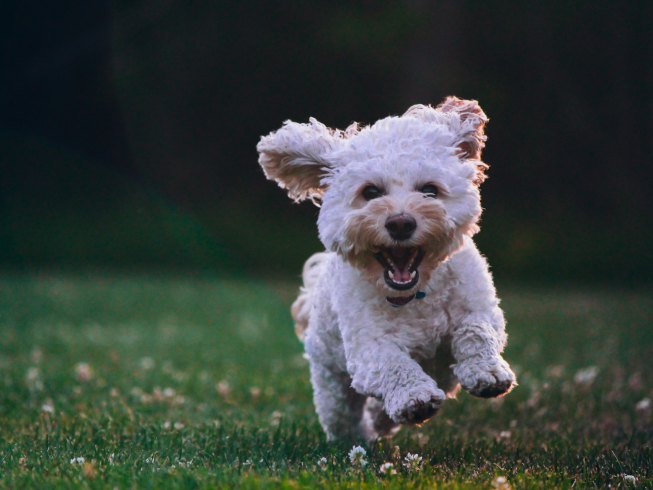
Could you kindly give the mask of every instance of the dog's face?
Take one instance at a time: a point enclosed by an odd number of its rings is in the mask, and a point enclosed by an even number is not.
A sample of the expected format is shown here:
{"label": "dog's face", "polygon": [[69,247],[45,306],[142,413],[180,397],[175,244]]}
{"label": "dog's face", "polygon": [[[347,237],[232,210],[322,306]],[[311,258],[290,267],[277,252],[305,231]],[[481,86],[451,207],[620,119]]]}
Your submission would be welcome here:
{"label": "dog's face", "polygon": [[452,97],[436,108],[415,105],[401,117],[389,117],[361,130],[354,124],[346,132],[330,130],[312,119],[310,126],[287,122],[283,128],[259,142],[260,162],[268,178],[276,180],[297,200],[310,198],[322,200],[318,224],[321,239],[327,249],[338,253],[365,275],[390,302],[399,305],[409,300],[429,280],[432,270],[462,247],[464,235],[472,236],[478,229],[476,224],[481,214],[480,197],[478,187],[486,167],[480,160],[480,151],[484,145],[483,125],[488,120],[475,101],[462,101]]}

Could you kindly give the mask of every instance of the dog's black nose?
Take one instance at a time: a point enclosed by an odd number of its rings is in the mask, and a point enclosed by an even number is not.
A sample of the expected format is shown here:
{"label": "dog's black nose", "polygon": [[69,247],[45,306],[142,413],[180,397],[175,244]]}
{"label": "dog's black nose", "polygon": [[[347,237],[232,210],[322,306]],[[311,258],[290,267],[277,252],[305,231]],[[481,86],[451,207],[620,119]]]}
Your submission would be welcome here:
{"label": "dog's black nose", "polygon": [[413,234],[417,226],[417,224],[414,218],[403,214],[390,217],[385,221],[385,226],[392,238],[399,241],[409,239]]}

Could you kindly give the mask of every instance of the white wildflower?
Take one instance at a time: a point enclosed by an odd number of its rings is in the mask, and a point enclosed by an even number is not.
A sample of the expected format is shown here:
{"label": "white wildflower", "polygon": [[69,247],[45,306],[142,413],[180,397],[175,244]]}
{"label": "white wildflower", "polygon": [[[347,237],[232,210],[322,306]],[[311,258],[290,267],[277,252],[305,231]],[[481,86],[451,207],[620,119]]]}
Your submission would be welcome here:
{"label": "white wildflower", "polygon": [[250,391],[251,397],[255,399],[259,397],[261,393],[261,389],[257,387],[251,387],[249,391]]}
{"label": "white wildflower", "polygon": [[70,460],[70,464],[72,465],[77,464],[82,464],[85,462],[85,458],[83,457],[74,457]]}
{"label": "white wildflower", "polygon": [[150,370],[154,368],[156,364],[154,360],[150,357],[144,357],[140,359],[140,365],[142,369],[146,370]]}
{"label": "white wildflower", "polygon": [[547,369],[547,373],[550,377],[555,378],[561,378],[564,373],[565,367],[562,365],[553,365],[555,366],[551,366]]}
{"label": "white wildflower", "polygon": [[270,419],[270,424],[274,426],[278,426],[282,417],[283,417],[283,413],[279,411],[274,411],[271,415]]}
{"label": "white wildflower", "polygon": [[510,439],[512,434],[511,435],[511,431],[505,430],[500,432],[498,438],[500,439],[498,440],[505,439]]}
{"label": "white wildflower", "polygon": [[635,476],[631,475],[624,475],[623,478],[624,482],[630,484],[635,485],[637,481],[637,479]]}
{"label": "white wildflower", "polygon": [[511,488],[507,479],[505,476],[498,476],[491,483],[494,488],[501,490],[510,490],[510,487]]}
{"label": "white wildflower", "polygon": [[166,429],[170,429],[171,425],[171,422],[169,421],[165,421],[163,424],[163,428]]}
{"label": "white wildflower", "polygon": [[327,466],[328,462],[326,458],[325,457],[321,457],[317,462],[317,465],[320,469],[325,470]]}
{"label": "white wildflower", "polygon": [[393,463],[389,462],[386,462],[381,465],[379,469],[381,474],[390,475],[395,475],[397,472],[395,468]]}
{"label": "white wildflower", "polygon": [[649,398],[645,398],[637,402],[635,406],[635,410],[640,411],[646,411],[650,409],[651,407],[651,401]]}
{"label": "white wildflower", "polygon": [[54,407],[53,402],[51,399],[47,399],[41,408],[43,412],[50,413],[54,413],[55,411]]}
{"label": "white wildflower", "polygon": [[177,464],[181,467],[186,467],[190,468],[191,467],[194,460],[186,461],[186,460],[182,458],[183,459],[176,459]]}
{"label": "white wildflower", "polygon": [[174,424],[174,428],[178,430],[179,430],[185,427],[185,425],[183,423],[179,422],[175,422]]}
{"label": "white wildflower", "polygon": [[420,471],[422,463],[422,457],[417,454],[408,453],[404,459],[403,466],[406,467],[408,471]]}
{"label": "white wildflower", "polygon": [[162,395],[167,398],[171,398],[175,396],[176,392],[173,388],[168,388],[170,387],[163,389]]}
{"label": "white wildflower", "polygon": [[223,380],[216,384],[216,390],[218,391],[219,395],[223,397],[227,397],[229,394],[230,390],[230,386],[228,382],[229,381]]}
{"label": "white wildflower", "polygon": [[577,371],[574,376],[574,380],[577,385],[590,386],[594,381],[600,370],[597,366],[591,366],[584,369]]}
{"label": "white wildflower", "polygon": [[248,466],[252,465],[252,461],[248,459],[249,460],[247,460],[241,464],[243,464],[243,466]]}
{"label": "white wildflower", "polygon": [[39,368],[35,367],[30,367],[26,373],[26,382],[30,390],[37,391],[42,391],[44,387]]}
{"label": "white wildflower", "polygon": [[367,452],[360,446],[354,446],[348,454],[351,464],[363,467],[368,464],[367,463],[364,458]]}
{"label": "white wildflower", "polygon": [[35,346],[30,354],[30,358],[33,363],[38,364],[42,361],[43,356],[43,352],[42,351],[39,347]]}
{"label": "white wildflower", "polygon": [[75,370],[76,378],[81,382],[85,383],[89,381],[93,378],[93,370],[89,364],[85,363],[79,363],[75,365]]}

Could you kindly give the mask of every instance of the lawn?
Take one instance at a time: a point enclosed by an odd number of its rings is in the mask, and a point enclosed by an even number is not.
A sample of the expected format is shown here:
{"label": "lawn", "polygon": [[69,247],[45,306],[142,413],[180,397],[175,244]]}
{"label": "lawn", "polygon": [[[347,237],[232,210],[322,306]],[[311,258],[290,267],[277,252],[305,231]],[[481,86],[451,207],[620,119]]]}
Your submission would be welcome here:
{"label": "lawn", "polygon": [[[364,447],[366,465],[352,464],[347,456],[353,444],[327,444],[314,414],[308,370],[288,312],[298,284],[293,282],[171,275],[53,274],[5,274],[0,280],[0,487],[5,488],[324,488],[595,488],[624,486],[653,487],[653,301],[650,290],[512,287],[499,286],[511,338],[504,356],[516,370],[520,385],[506,398],[491,401],[475,399],[464,393],[445,404],[439,415],[419,428],[404,429],[393,439]],[[410,469],[405,466],[408,453],[419,455]],[[383,463],[395,465],[381,473]]]}

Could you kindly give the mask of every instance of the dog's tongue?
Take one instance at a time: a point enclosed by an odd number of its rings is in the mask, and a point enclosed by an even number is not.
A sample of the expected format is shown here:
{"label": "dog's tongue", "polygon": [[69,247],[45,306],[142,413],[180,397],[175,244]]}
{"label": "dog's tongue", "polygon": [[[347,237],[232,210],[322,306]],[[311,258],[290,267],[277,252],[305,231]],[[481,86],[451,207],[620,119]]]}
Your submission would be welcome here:
{"label": "dog's tongue", "polygon": [[407,248],[398,247],[392,249],[392,259],[395,265],[394,277],[393,279],[398,282],[406,282],[411,280],[409,266],[412,255]]}

